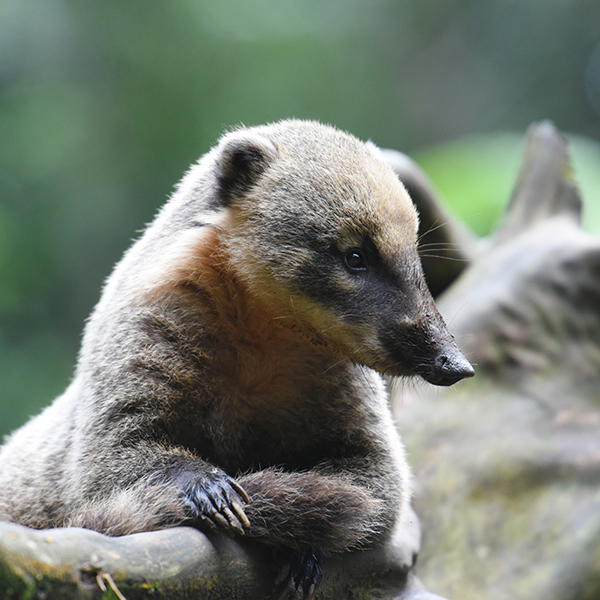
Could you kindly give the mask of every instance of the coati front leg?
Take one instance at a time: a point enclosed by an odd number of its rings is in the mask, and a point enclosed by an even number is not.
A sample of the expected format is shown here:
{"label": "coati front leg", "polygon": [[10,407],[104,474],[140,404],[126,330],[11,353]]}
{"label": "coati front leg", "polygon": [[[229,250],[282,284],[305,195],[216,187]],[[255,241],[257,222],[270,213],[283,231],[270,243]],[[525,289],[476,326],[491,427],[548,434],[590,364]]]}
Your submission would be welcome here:
{"label": "coati front leg", "polygon": [[[220,489],[201,489],[207,478],[189,470],[184,477],[190,482],[183,487],[185,504],[194,506],[190,514],[198,526],[217,527],[255,538],[275,549],[274,556],[281,568],[275,581],[285,598],[311,598],[322,577],[322,558],[368,545],[389,530],[396,515],[399,501],[383,491],[382,480],[370,486],[357,484],[355,474],[334,470],[331,465],[322,465],[316,469],[298,472],[287,472],[275,467],[244,475],[235,481],[218,469],[211,467],[219,476]],[[248,504],[242,508],[234,495],[248,499]],[[195,477],[197,482],[190,485]]]}
{"label": "coati front leg", "polygon": [[[313,469],[302,471],[288,471],[278,468],[270,468],[244,475],[235,480],[216,467],[186,464],[172,481],[181,491],[187,517],[200,528],[218,528],[227,532],[241,534],[257,539],[274,549],[274,556],[281,568],[275,581],[286,598],[310,598],[320,581],[322,573],[321,564],[323,558],[368,545],[389,530],[398,512],[402,492],[384,476],[381,467],[385,464],[382,456],[377,466],[369,461],[344,461],[345,465],[324,463]],[[242,500],[248,503],[244,506],[240,505]]]}
{"label": "coati front leg", "polygon": [[349,475],[323,473],[316,469],[299,472],[288,472],[272,468],[241,476],[238,481],[246,491],[251,502],[244,508],[250,524],[245,531],[246,535],[257,538],[272,546],[306,552],[317,552],[324,555],[331,555],[367,545],[388,529],[395,515],[390,518],[386,511],[390,508],[383,498],[376,496],[373,490],[352,482]]}
{"label": "coati front leg", "polygon": [[[248,493],[251,503],[245,508],[250,524],[245,533],[275,547],[283,567],[276,581],[280,586],[284,597],[295,598],[311,598],[322,577],[321,561],[325,557],[368,545],[391,528],[394,510],[385,500],[366,487],[353,482],[350,473],[327,473],[328,468],[323,464],[322,468],[299,472],[287,472],[276,469],[268,469],[242,476],[239,480]],[[380,481],[375,487],[383,488]]]}
{"label": "coati front leg", "polygon": [[[181,492],[187,519],[201,529],[218,530],[258,538],[274,548],[273,558],[280,569],[275,579],[278,597],[301,600],[311,598],[322,577],[321,561],[329,548],[319,546],[319,541],[315,539],[303,539],[310,525],[322,529],[313,517],[311,524],[304,524],[305,511],[322,511],[321,518],[331,516],[336,507],[329,501],[329,506],[310,506],[310,498],[301,498],[302,494],[321,491],[326,482],[322,476],[317,477],[322,481],[315,481],[311,474],[283,473],[272,468],[241,478],[253,491],[251,499],[237,481],[218,468],[206,464],[193,466],[188,464],[171,470],[168,477],[174,477],[173,481]],[[247,510],[251,511],[251,519],[245,514]],[[240,499],[248,505],[242,506]]]}
{"label": "coati front leg", "polygon": [[[154,464],[144,463],[141,478],[130,470],[116,468],[112,473],[130,472],[128,480],[112,480],[112,493],[106,487],[111,478],[110,473],[96,473],[94,479],[87,481],[88,494],[97,498],[80,506],[67,524],[95,529],[110,535],[119,535],[189,523],[206,530],[219,529],[231,534],[244,534],[272,546],[283,567],[276,580],[288,598],[309,598],[320,581],[322,558],[367,545],[390,529],[398,508],[400,493],[389,481],[398,481],[400,477],[386,479],[381,469],[385,456],[373,461],[341,464],[324,463],[310,470],[290,472],[274,468],[249,473],[236,479],[183,449],[145,442],[140,448],[119,451],[119,459],[139,467],[141,457],[152,458]],[[100,479],[106,492],[98,494]],[[112,466],[116,466],[113,455]]]}
{"label": "coati front leg", "polygon": [[236,480],[221,469],[200,459],[189,451],[176,447],[169,449],[162,445],[145,442],[134,447],[119,451],[117,461],[114,455],[109,458],[100,458],[95,466],[81,464],[83,498],[74,504],[61,525],[82,527],[98,531],[107,535],[118,536],[176,526],[186,523],[192,523],[202,530],[220,530],[232,535],[242,535],[249,522],[244,509],[249,500],[245,491]]}

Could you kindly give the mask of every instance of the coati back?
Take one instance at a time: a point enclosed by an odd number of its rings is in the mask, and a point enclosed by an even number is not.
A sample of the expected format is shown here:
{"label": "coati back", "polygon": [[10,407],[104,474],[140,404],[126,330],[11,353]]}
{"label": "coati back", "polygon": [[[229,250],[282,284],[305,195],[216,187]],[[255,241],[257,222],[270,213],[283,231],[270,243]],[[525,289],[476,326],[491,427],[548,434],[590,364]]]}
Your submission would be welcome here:
{"label": "coati back", "polygon": [[273,125],[232,131],[187,173],[173,196],[115,269],[87,326],[74,380],[62,396],[8,439],[0,454],[0,518],[34,527],[83,526],[114,536],[186,523],[252,537],[287,553],[291,567],[286,582],[292,593],[309,597],[320,577],[320,558],[375,543],[388,533],[409,499],[409,476],[380,375],[418,375],[435,384],[449,385],[474,373],[451,339],[427,289],[416,250],[417,214],[404,188],[379,156],[378,149],[336,129],[311,122],[285,121]]}

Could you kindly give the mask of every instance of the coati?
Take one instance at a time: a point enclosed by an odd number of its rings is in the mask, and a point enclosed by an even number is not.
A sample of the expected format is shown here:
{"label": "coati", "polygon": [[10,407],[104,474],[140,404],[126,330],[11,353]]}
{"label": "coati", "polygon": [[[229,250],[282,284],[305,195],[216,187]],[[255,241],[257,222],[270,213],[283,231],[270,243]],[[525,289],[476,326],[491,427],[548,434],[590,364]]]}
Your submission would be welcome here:
{"label": "coati", "polygon": [[86,327],[75,376],[65,393],[8,439],[0,454],[0,518],[37,528],[81,526],[114,536],[184,524],[253,537],[285,553],[290,566],[285,583],[291,597],[310,597],[319,580],[321,558],[372,544],[388,533],[409,499],[409,473],[388,407],[382,376],[418,375],[436,385],[449,385],[473,374],[437,311],[425,282],[417,251],[417,214],[408,195],[375,146],[336,129],[313,122],[291,120],[265,126],[232,130],[185,175],[176,192],[114,270]]}

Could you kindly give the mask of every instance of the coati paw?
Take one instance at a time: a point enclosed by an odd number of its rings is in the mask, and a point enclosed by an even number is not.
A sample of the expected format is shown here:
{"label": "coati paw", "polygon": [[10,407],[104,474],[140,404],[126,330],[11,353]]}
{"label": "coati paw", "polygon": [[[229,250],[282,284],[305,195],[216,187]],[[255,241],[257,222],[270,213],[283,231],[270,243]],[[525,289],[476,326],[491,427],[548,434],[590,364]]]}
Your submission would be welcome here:
{"label": "coati paw", "polygon": [[190,518],[197,522],[200,527],[205,527],[211,530],[220,529],[230,533],[237,533],[244,536],[244,526],[250,526],[249,521],[244,511],[243,503],[248,504],[249,499],[244,489],[231,477],[216,467],[212,467],[201,474],[197,472],[188,474],[189,478],[183,488],[183,494],[186,510]]}
{"label": "coati paw", "polygon": [[290,551],[285,557],[278,557],[283,564],[275,581],[276,589],[273,598],[277,600],[311,600],[314,596],[316,590],[322,578],[322,567],[321,563],[322,557],[317,551],[312,551],[299,553]]}

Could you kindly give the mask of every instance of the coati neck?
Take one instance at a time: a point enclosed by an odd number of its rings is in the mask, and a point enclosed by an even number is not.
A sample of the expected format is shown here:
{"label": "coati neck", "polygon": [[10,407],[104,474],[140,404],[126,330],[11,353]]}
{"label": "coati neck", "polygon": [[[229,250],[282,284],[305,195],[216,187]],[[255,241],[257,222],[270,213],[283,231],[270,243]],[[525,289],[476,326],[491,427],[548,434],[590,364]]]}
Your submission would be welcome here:
{"label": "coati neck", "polygon": [[214,359],[211,364],[212,373],[232,387],[231,393],[250,403],[268,401],[273,398],[289,399],[290,394],[300,395],[314,379],[316,373],[332,368],[341,359],[329,347],[326,340],[294,313],[293,303],[285,310],[282,306],[270,307],[253,293],[231,263],[226,244],[226,231],[219,227],[210,227],[202,231],[187,245],[185,257],[179,256],[176,265],[162,281],[163,293],[168,293],[164,286],[170,278],[171,293],[178,295],[188,308],[197,311],[214,343]]}

